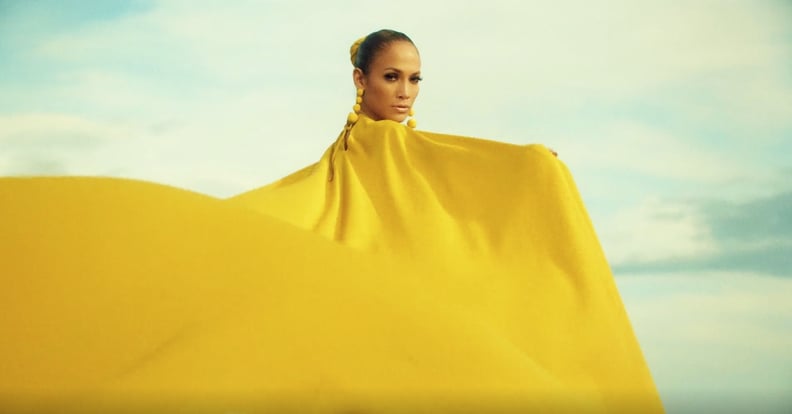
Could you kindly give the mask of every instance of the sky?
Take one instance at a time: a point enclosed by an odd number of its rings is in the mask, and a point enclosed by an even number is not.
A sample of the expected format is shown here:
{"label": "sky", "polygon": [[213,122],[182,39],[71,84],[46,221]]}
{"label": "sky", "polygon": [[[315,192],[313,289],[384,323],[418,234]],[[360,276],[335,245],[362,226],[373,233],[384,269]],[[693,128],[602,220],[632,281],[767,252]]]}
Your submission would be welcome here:
{"label": "sky", "polygon": [[719,407],[722,412],[784,412],[792,407],[792,185],[792,61],[792,0],[484,1],[202,1],[0,0],[0,175],[102,175],[154,181],[224,198],[261,186],[318,160],[342,128],[355,96],[347,50],[355,39],[384,27],[406,32],[421,50],[423,83],[415,108],[419,129],[526,144],[541,143],[553,148],[572,171],[612,268],[630,318],[669,414]]}

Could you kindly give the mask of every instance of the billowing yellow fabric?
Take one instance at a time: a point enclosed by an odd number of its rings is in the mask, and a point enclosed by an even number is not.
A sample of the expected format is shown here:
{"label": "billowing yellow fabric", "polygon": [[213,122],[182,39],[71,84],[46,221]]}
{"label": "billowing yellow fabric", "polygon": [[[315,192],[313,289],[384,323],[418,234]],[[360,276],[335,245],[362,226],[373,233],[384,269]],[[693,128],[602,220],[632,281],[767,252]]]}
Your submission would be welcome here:
{"label": "billowing yellow fabric", "polygon": [[108,178],[0,178],[0,408],[166,407],[197,410],[293,412],[662,412],[662,406],[590,221],[566,166],[541,145],[522,146],[411,130],[400,124],[361,117],[347,138],[342,135],[315,164],[267,186],[224,200],[152,183]]}

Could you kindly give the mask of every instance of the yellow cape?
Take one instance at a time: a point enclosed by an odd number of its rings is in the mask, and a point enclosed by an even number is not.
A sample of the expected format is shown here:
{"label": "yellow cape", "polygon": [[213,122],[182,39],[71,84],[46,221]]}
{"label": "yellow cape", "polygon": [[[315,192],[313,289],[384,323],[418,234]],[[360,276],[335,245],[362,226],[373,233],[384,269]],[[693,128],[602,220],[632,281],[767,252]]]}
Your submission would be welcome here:
{"label": "yellow cape", "polygon": [[173,407],[312,412],[662,412],[662,406],[590,221],[566,166],[541,145],[519,146],[477,139],[415,131],[396,123],[361,117],[347,138],[342,135],[319,162],[267,186],[224,200],[152,183],[108,178],[0,178],[0,408]]}

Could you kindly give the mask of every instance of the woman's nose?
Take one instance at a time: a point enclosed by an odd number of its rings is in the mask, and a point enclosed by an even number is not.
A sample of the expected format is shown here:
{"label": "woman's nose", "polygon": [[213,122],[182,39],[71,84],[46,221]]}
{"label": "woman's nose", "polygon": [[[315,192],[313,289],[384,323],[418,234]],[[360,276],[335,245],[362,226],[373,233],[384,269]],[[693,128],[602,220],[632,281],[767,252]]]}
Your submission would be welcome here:
{"label": "woman's nose", "polygon": [[405,99],[409,98],[409,90],[408,86],[406,82],[400,82],[398,88],[397,92],[399,98]]}

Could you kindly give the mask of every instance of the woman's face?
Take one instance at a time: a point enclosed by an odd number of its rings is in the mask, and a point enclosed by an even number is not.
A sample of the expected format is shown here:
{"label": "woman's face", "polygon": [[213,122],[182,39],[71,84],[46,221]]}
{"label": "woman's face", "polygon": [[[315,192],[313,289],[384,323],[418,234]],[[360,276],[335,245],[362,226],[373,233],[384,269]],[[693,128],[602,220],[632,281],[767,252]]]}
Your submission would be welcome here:
{"label": "woman's face", "polygon": [[421,64],[418,52],[412,43],[405,41],[395,41],[376,54],[367,74],[363,74],[360,69],[355,69],[353,76],[356,86],[364,90],[361,106],[361,112],[375,120],[389,119],[398,122],[404,121],[418,94],[419,88]]}

